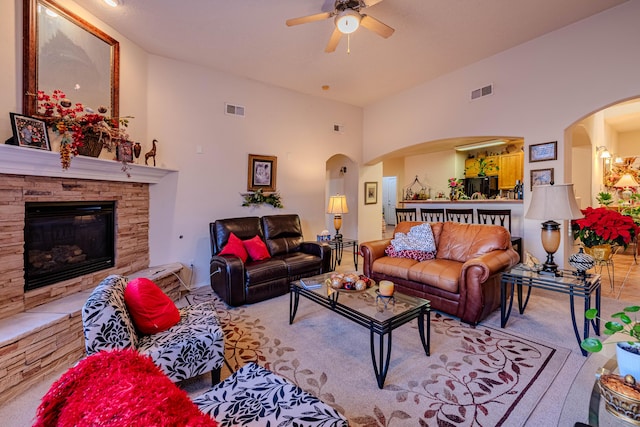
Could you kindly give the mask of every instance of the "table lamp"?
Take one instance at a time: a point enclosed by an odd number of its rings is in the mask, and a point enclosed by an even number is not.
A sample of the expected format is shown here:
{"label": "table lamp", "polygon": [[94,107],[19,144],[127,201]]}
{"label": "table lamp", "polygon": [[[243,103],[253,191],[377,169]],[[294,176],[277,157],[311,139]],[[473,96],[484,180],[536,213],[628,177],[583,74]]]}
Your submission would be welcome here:
{"label": "table lamp", "polygon": [[546,220],[542,223],[541,238],[542,244],[544,249],[547,253],[547,258],[540,273],[550,275],[561,276],[561,272],[558,272],[558,266],[555,264],[553,255],[558,249],[561,241],[560,224],[550,218],[561,220],[570,220],[584,217],[577,204],[574,193],[573,184],[558,184],[556,185],[541,185],[533,187],[531,203],[527,212],[524,218]]}
{"label": "table lamp", "polygon": [[335,240],[341,240],[343,236],[339,233],[342,223],[342,214],[348,213],[348,208],[346,199],[346,195],[336,195],[330,197],[327,213],[334,214],[334,227],[336,230]]}
{"label": "table lamp", "polygon": [[638,187],[638,183],[631,174],[625,173],[618,181],[613,187],[618,187],[623,188],[621,196],[624,202],[628,204],[631,197],[633,193],[630,189],[630,187]]}

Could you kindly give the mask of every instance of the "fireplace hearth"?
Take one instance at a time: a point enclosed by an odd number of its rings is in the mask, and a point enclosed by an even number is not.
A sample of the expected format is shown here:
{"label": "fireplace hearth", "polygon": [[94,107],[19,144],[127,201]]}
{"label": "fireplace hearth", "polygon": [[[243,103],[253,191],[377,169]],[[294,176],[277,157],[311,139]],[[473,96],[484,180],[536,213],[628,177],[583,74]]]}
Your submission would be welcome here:
{"label": "fireplace hearth", "polygon": [[25,249],[24,253],[25,291],[31,290],[101,270],[113,267],[115,258],[115,202],[31,202],[25,204]]}

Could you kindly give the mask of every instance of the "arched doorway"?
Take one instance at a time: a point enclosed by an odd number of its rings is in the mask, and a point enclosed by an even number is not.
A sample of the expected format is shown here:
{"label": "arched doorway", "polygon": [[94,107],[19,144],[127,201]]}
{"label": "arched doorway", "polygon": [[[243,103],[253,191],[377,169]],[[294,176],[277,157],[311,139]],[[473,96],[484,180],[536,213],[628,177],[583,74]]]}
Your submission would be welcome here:
{"label": "arched doorway", "polygon": [[[605,186],[604,177],[606,170],[623,159],[633,157],[640,157],[640,98],[632,98],[606,107],[578,121],[568,128],[567,134],[571,141],[572,182],[576,191],[576,196],[580,197],[581,207],[598,205],[595,196],[602,191],[616,191]],[[610,154],[612,159],[603,161],[600,155],[606,149]]]}
{"label": "arched doorway", "polygon": [[[358,178],[359,176],[357,163],[345,155],[337,154],[326,160],[325,207],[325,213],[327,208],[329,197],[333,195],[340,194],[346,196],[349,213],[342,216],[342,221],[341,234],[353,238],[357,238],[358,212]],[[325,224],[325,228],[332,235],[336,234],[333,223],[333,215],[326,213]]]}

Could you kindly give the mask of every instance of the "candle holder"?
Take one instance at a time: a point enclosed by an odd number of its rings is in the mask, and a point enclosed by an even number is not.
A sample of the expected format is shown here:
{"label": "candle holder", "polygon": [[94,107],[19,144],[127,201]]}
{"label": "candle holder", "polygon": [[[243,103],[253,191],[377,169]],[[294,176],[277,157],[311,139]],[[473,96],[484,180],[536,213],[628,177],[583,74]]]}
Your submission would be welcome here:
{"label": "candle holder", "polygon": [[[394,307],[396,301],[394,296],[393,294],[388,296],[387,295],[383,295],[378,291],[380,290],[376,290],[376,305],[379,312],[381,312],[387,309],[390,302]],[[381,308],[380,303],[382,303],[382,307]]]}

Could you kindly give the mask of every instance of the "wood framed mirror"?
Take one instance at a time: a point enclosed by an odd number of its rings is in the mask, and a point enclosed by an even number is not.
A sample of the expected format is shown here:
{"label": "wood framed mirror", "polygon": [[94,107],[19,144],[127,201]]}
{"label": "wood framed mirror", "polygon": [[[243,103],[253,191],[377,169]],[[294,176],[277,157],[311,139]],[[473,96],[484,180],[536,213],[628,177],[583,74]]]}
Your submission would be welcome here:
{"label": "wood framed mirror", "polygon": [[83,19],[59,5],[54,0],[23,0],[23,114],[30,116],[37,116],[37,95],[38,89],[50,94],[55,89],[62,90],[74,104],[79,103],[96,111],[101,105],[108,108],[107,116],[119,117],[119,43],[110,36]]}

